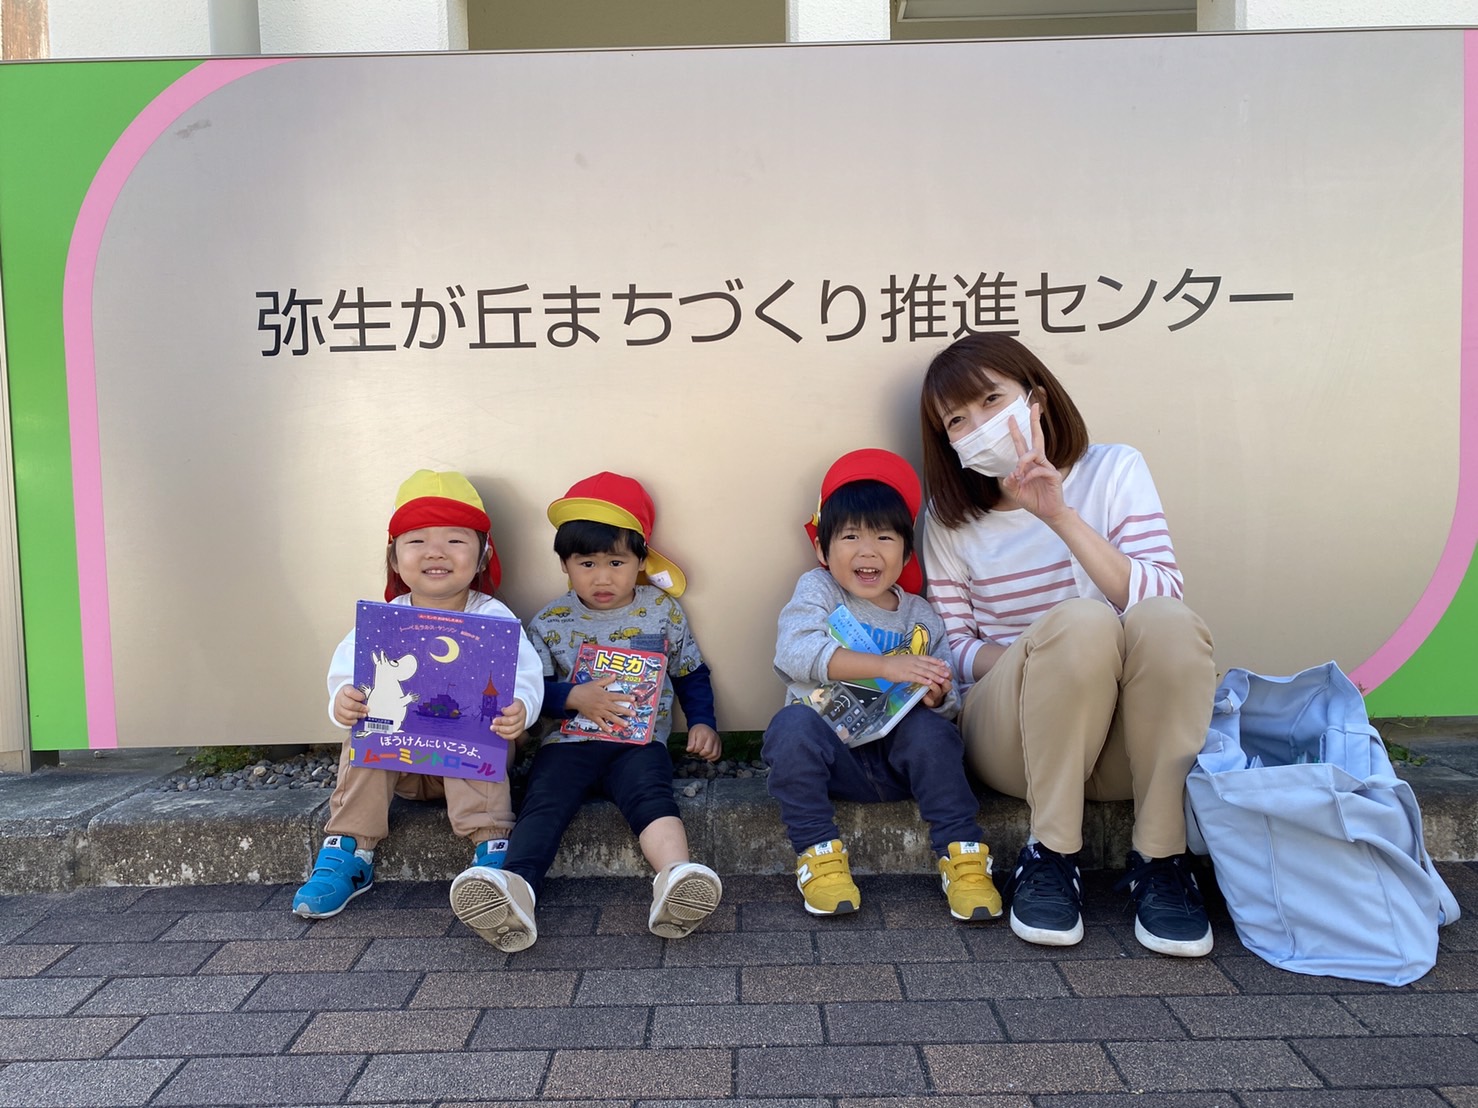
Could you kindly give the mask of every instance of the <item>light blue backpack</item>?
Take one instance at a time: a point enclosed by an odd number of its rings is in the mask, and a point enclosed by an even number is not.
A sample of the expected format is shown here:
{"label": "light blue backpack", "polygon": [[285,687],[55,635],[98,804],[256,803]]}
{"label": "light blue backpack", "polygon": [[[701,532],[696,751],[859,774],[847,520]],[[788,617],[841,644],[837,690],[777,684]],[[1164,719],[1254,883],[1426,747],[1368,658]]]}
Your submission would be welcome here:
{"label": "light blue backpack", "polygon": [[1436,963],[1438,927],[1459,918],[1458,904],[1432,864],[1423,843],[1420,813],[1410,786],[1396,776],[1379,735],[1368,723],[1362,695],[1333,662],[1289,677],[1266,677],[1240,669],[1230,670],[1219,688],[1207,740],[1186,781],[1187,836],[1193,852],[1209,855],[1242,944],[1272,964],[1291,971],[1400,985],[1421,977]]}

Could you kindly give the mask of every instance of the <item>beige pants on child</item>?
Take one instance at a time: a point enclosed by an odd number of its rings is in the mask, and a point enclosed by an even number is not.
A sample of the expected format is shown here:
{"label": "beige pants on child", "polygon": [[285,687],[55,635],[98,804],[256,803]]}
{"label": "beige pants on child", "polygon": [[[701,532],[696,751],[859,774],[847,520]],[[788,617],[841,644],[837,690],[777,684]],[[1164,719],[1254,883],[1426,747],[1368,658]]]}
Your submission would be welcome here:
{"label": "beige pants on child", "polygon": [[330,815],[326,827],[326,834],[353,836],[359,849],[373,849],[388,833],[388,810],[395,795],[416,800],[445,799],[452,830],[476,844],[491,839],[508,837],[515,823],[508,782],[478,780],[396,772],[364,767],[350,762],[350,742],[345,741],[340,761],[337,784],[329,800]]}
{"label": "beige pants on child", "polygon": [[1185,851],[1184,781],[1203,744],[1209,723],[1216,680],[1210,633],[1202,620],[1178,599],[1150,598],[1133,605],[1121,618],[1104,602],[1077,598],[1052,607],[1017,639],[967,695],[959,721],[969,762],[981,780],[997,791],[1028,801],[1032,834],[1048,848],[1066,854],[1081,850],[1084,800],[1134,800],[1133,846],[1143,857],[1160,858]]}

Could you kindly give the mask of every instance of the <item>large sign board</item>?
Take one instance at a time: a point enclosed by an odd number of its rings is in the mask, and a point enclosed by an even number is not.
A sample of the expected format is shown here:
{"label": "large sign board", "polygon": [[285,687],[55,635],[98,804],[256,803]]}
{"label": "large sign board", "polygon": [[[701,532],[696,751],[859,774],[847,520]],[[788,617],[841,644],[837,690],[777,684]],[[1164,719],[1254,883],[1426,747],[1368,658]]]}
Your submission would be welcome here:
{"label": "large sign board", "polygon": [[[360,597],[376,596],[393,490],[416,467],[463,469],[486,498],[505,570],[504,600],[525,617],[565,588],[542,510],[577,478],[608,468],[640,477],[655,495],[659,546],[688,570],[686,605],[714,673],[723,729],[762,729],[783,695],[771,668],[776,614],[811,557],[801,529],[829,461],[855,446],[883,445],[918,460],[917,396],[924,365],[954,336],[971,329],[1015,332],[1064,378],[1098,439],[1140,447],[1164,498],[1191,602],[1214,629],[1219,663],[1283,673],[1335,657],[1385,714],[1478,714],[1478,682],[1459,680],[1478,621],[1469,566],[1478,529],[1473,261],[1475,73],[1473,31],[1402,31],[1271,35],[198,62],[55,64],[44,87],[103,85],[120,67],[145,66],[160,88],[111,145],[68,226],[62,306],[67,453],[16,434],[24,575],[42,564],[46,517],[25,512],[63,467],[75,510],[76,634],[30,648],[37,747],[78,745],[75,721],[45,691],[54,666],[78,674],[91,746],[327,739],[322,672]],[[62,368],[11,349],[10,374],[36,409]],[[9,336],[26,323],[9,313],[16,212],[0,207]],[[0,70],[0,86],[43,88],[33,68]],[[7,178],[30,150],[7,139],[0,165]],[[52,593],[26,608],[28,639]]]}

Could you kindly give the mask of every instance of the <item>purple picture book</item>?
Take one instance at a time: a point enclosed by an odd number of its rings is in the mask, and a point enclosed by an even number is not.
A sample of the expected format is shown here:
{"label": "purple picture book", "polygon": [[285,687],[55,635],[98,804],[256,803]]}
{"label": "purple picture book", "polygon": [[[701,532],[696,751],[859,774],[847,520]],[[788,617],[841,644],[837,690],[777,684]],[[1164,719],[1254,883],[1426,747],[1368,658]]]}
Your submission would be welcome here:
{"label": "purple picture book", "polygon": [[360,600],[357,606],[354,683],[366,693],[369,715],[351,731],[352,761],[368,768],[451,777],[502,780],[506,775],[508,743],[490,731],[490,723],[512,699],[522,628],[516,619]]}

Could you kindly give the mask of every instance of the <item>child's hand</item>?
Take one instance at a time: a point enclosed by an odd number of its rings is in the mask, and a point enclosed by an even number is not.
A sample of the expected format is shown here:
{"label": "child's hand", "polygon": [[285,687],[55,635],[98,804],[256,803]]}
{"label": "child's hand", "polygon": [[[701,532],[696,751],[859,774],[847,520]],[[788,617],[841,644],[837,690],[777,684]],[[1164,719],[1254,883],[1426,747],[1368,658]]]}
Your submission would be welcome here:
{"label": "child's hand", "polygon": [[922,699],[923,705],[927,708],[937,708],[947,698],[951,685],[951,681],[947,680],[941,683],[930,684]]}
{"label": "child's hand", "polygon": [[595,723],[603,730],[612,732],[634,713],[629,694],[608,691],[608,686],[616,679],[614,675],[607,675],[594,681],[578,684],[573,687],[566,700],[567,709],[573,710]]}
{"label": "child's hand", "polygon": [[928,655],[901,654],[884,656],[880,661],[880,676],[887,681],[899,683],[948,686],[952,678],[948,663]]}
{"label": "child's hand", "polygon": [[717,761],[722,752],[722,744],[720,736],[713,728],[703,724],[689,726],[687,746],[687,753],[709,762]]}
{"label": "child's hand", "polygon": [[511,743],[515,742],[526,729],[527,713],[524,703],[518,699],[514,699],[512,703],[502,709],[499,715],[491,722],[490,729],[501,738]]}
{"label": "child's hand", "polygon": [[345,727],[351,727],[368,715],[366,694],[356,686],[349,683],[340,688],[335,697],[333,714],[336,722]]}

